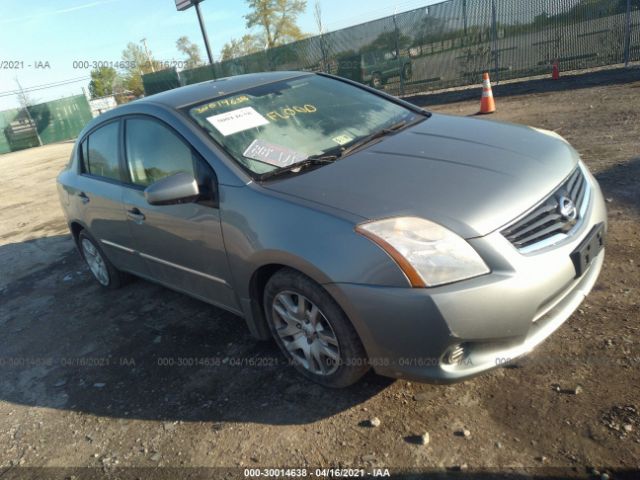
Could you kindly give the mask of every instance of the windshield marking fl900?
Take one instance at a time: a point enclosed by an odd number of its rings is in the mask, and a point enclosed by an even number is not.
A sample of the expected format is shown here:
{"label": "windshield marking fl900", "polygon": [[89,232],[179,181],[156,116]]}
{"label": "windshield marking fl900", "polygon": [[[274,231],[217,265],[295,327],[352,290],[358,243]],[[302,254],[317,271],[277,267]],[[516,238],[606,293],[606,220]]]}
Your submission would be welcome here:
{"label": "windshield marking fl900", "polygon": [[[310,158],[326,157],[331,154],[339,157],[343,149],[397,125],[410,125],[422,117],[412,110],[368,91],[320,76],[309,75],[253,87],[225,98],[213,99],[189,109],[189,115],[244,168],[256,178],[283,169],[294,172],[296,165]],[[320,165],[326,162],[315,161],[308,164]]]}

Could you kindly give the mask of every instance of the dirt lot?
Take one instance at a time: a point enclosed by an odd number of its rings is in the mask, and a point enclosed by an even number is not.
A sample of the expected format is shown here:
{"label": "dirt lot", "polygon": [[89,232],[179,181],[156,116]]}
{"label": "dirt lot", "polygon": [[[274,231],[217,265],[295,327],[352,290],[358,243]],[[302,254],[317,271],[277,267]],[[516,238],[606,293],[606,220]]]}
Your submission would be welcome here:
{"label": "dirt lot", "polygon": [[[640,473],[640,303],[640,69],[619,73],[614,85],[599,85],[588,77],[563,80],[559,85],[547,80],[516,90],[496,90],[499,111],[491,119],[514,121],[554,130],[569,139],[598,177],[607,198],[610,223],[605,267],[593,292],[569,321],[530,356],[512,365],[458,385],[438,386],[389,380],[371,375],[350,390],[330,391],[306,382],[286,366],[250,367],[238,364],[246,358],[273,357],[284,363],[274,345],[254,342],[240,318],[140,279],[118,291],[104,291],[95,283],[72,246],[56,197],[54,177],[68,158],[72,144],[61,144],[0,156],[1,185],[0,268],[0,478],[34,475],[72,478],[68,470],[42,467],[91,467],[73,471],[79,479],[103,475],[160,476],[243,476],[242,467],[384,467],[393,472],[445,472],[456,470],[492,479],[495,472],[507,472],[511,478],[582,476],[606,471],[614,478],[637,478]],[[436,111],[467,116],[477,110],[479,99],[443,105],[440,97],[418,99]],[[220,358],[223,366],[177,365],[180,358]],[[231,470],[185,470],[125,469],[121,467],[164,467],[227,467]],[[430,444],[420,446],[413,437],[429,431]],[[373,416],[382,422],[378,428],[363,426]]]}

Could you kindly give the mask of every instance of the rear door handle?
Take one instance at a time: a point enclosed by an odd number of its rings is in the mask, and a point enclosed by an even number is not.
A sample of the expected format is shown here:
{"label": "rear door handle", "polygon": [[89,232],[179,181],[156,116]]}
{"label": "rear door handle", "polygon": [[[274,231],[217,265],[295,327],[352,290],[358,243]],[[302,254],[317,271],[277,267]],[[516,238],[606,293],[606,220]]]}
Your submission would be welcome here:
{"label": "rear door handle", "polygon": [[136,207],[134,207],[127,210],[127,216],[131,219],[138,223],[139,223],[145,220],[145,215]]}
{"label": "rear door handle", "polygon": [[78,196],[81,200],[83,204],[89,203],[90,199],[84,192],[81,192],[77,194]]}

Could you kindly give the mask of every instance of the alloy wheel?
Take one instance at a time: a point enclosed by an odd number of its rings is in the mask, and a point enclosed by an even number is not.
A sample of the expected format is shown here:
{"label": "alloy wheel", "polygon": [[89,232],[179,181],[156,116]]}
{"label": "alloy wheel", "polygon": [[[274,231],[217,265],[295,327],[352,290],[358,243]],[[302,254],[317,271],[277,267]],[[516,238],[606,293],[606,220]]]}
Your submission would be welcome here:
{"label": "alloy wheel", "polygon": [[82,241],[82,247],[83,255],[92,273],[98,282],[104,286],[108,286],[109,282],[109,273],[104,259],[101,254],[92,242],[85,238]]}
{"label": "alloy wheel", "polygon": [[306,297],[292,291],[282,291],[274,297],[272,308],[275,329],[284,346],[295,362],[312,373],[325,376],[333,374],[338,368],[340,363],[340,351],[338,339],[330,323],[320,309]]}

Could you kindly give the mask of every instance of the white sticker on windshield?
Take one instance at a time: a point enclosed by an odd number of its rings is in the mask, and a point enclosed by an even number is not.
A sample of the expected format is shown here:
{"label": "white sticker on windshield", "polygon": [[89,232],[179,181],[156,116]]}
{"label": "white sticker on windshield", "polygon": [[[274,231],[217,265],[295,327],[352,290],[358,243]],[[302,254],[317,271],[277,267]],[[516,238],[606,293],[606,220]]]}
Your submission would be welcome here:
{"label": "white sticker on windshield", "polygon": [[285,167],[305,160],[306,156],[296,151],[280,145],[274,144],[259,139],[255,139],[242,154],[248,158],[279,167]]}
{"label": "white sticker on windshield", "polygon": [[245,107],[228,112],[208,117],[207,121],[213,125],[222,135],[226,136],[246,130],[268,124],[270,122],[252,107]]}

